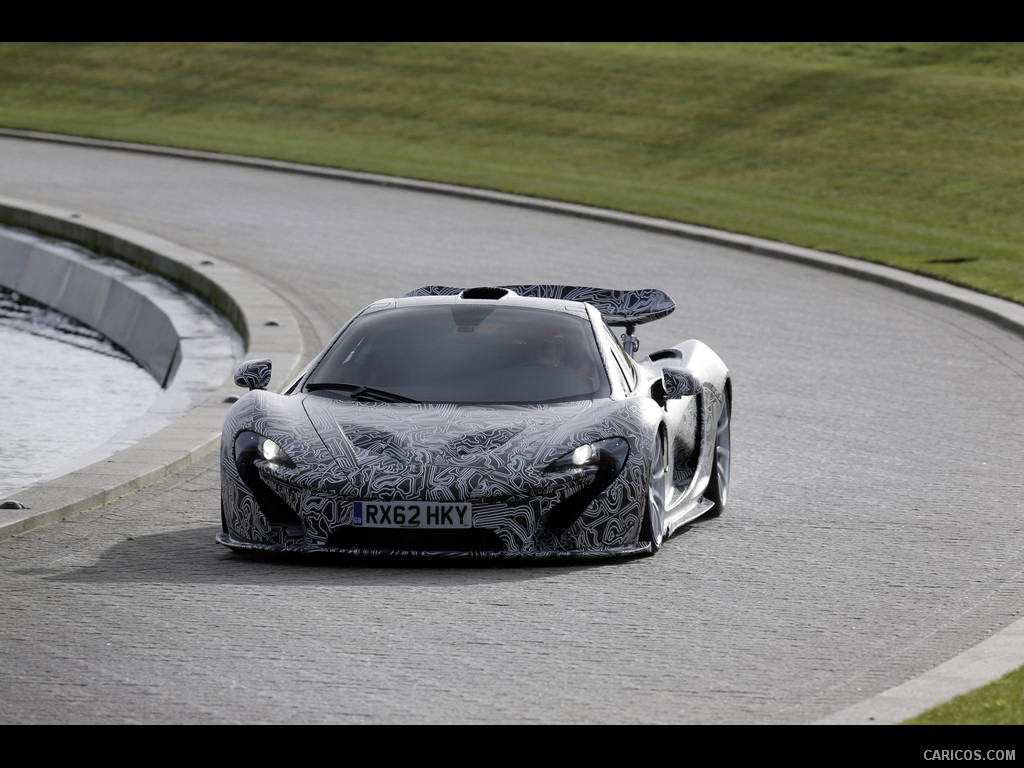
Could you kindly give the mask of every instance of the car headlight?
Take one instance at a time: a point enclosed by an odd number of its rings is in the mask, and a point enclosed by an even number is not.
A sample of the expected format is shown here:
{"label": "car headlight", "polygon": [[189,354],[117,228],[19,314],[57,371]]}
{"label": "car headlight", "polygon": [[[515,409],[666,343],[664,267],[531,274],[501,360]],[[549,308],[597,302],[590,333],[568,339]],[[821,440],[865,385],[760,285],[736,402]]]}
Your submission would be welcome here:
{"label": "car headlight", "polygon": [[257,433],[249,431],[243,431],[235,438],[235,455],[236,463],[240,466],[250,463],[257,459],[261,459],[270,465],[291,468],[295,467],[294,463],[283,449],[274,441]]}
{"label": "car headlight", "polygon": [[547,472],[578,473],[581,480],[588,479],[583,487],[558,502],[547,514],[545,525],[551,531],[557,534],[566,530],[583,515],[589,505],[610,486],[622,470],[629,453],[628,442],[622,438],[610,438],[581,445],[552,462],[547,468]]}
{"label": "car headlight", "polygon": [[557,459],[548,466],[546,472],[563,472],[575,470],[584,470],[590,467],[596,467],[599,471],[611,473],[614,477],[622,468],[628,455],[628,442],[622,438],[610,438],[581,445]]}

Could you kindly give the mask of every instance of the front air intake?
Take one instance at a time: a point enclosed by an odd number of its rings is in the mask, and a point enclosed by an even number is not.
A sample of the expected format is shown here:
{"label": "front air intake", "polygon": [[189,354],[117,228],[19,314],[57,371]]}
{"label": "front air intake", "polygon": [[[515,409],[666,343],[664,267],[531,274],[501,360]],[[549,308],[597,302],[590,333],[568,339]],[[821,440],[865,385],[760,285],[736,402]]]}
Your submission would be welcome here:
{"label": "front air intake", "polygon": [[500,299],[509,294],[510,290],[499,287],[476,287],[462,291],[460,297],[464,299],[486,299],[495,300]]}

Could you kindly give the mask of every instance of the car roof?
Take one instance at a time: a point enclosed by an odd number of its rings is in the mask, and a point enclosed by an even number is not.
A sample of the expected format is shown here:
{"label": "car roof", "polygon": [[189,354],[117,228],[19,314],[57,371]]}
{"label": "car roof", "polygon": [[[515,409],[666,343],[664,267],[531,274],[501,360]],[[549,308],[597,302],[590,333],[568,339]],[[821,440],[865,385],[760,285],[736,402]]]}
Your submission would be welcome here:
{"label": "car roof", "polygon": [[495,292],[488,294],[483,291],[494,291],[494,289],[471,289],[455,294],[407,296],[387,301],[397,308],[404,307],[438,305],[478,305],[522,307],[569,314],[585,318],[589,317],[587,305],[582,302],[561,299],[521,296],[512,291],[506,291],[500,294]]}
{"label": "car roof", "polygon": [[472,288],[458,288],[434,285],[420,288],[407,294],[405,299],[431,296],[438,297],[443,296],[450,297],[454,303],[460,301],[490,301],[514,303],[541,300],[548,302],[547,307],[554,310],[559,305],[566,307],[561,311],[569,311],[568,306],[582,304],[597,310],[606,324],[626,326],[640,325],[666,316],[676,309],[674,301],[659,289],[632,289],[628,290],[608,289],[552,284],[533,284],[508,286],[488,286]]}

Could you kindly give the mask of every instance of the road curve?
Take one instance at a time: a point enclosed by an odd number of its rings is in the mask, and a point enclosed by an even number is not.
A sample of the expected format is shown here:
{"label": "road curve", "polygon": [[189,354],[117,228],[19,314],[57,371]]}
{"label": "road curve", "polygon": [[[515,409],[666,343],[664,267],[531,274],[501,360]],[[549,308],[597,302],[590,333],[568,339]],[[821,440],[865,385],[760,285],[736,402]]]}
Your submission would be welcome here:
{"label": "road curve", "polygon": [[[693,336],[709,343],[729,363],[735,379],[735,475],[729,514],[688,528],[654,557],[608,566],[482,569],[292,567],[237,558],[211,544],[218,520],[216,462],[208,456],[162,483],[67,521],[0,544],[6,598],[0,609],[0,722],[538,722],[797,723],[827,720],[968,650],[1018,619],[1024,540],[1020,475],[1024,339],[989,319],[844,274],[759,256],[751,240],[734,249],[660,230],[477,200],[288,171],[4,138],[0,140],[0,195],[81,212],[148,232],[249,271],[293,307],[307,341],[321,342],[366,301],[429,283],[470,284],[565,282],[624,287],[657,285],[678,300],[677,312],[640,335],[647,350]],[[907,716],[898,709],[851,709],[853,721]]]}

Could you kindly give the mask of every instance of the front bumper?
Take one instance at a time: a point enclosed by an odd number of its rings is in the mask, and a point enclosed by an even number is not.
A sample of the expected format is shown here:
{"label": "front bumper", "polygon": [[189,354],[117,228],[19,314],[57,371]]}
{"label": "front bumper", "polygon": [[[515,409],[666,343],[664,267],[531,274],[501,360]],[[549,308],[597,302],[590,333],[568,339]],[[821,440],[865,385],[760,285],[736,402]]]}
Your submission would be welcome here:
{"label": "front bumper", "polygon": [[313,546],[298,542],[277,544],[251,542],[235,538],[232,534],[223,532],[216,535],[216,541],[236,552],[246,554],[320,556],[361,559],[464,560],[489,561],[510,561],[525,560],[538,561],[611,559],[646,554],[652,550],[650,542],[640,541],[628,546],[575,550],[564,549],[521,551],[491,551],[457,550],[351,548],[324,546]]}
{"label": "front bumper", "polygon": [[259,461],[241,477],[234,462],[222,466],[222,497],[225,530],[216,538],[219,543],[239,552],[330,554],[366,557],[443,558],[495,560],[622,557],[650,552],[649,542],[639,540],[645,494],[630,482],[631,473],[624,471],[606,482],[598,493],[593,492],[601,480],[595,473],[545,479],[543,485],[504,494],[492,483],[489,492],[465,497],[473,506],[473,527],[464,529],[368,528],[354,525],[353,499],[450,501],[451,482],[439,486],[437,491],[409,486],[408,476],[389,478],[374,475],[372,487],[331,481],[292,483]]}

